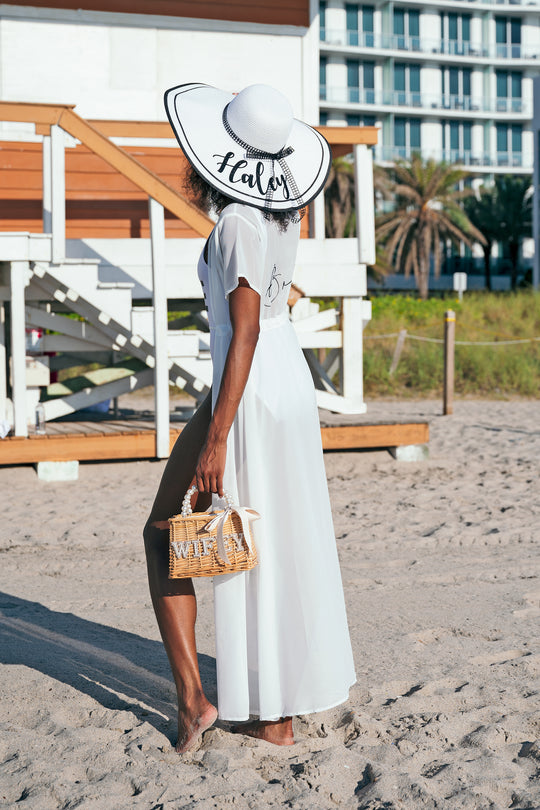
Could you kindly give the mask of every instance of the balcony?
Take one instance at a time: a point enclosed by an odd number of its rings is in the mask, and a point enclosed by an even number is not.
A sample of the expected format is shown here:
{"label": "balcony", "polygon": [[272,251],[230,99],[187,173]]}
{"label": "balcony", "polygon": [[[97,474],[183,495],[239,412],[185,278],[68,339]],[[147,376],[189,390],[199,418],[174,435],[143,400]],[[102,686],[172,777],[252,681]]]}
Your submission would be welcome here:
{"label": "balcony", "polygon": [[433,110],[455,111],[471,113],[516,114],[526,115],[530,114],[529,105],[520,98],[492,98],[455,95],[428,94],[419,92],[401,91],[384,91],[351,87],[333,87],[321,84],[320,91],[320,100],[334,105],[345,104],[355,104],[384,107],[388,106],[414,108],[425,112]]}
{"label": "balcony", "polygon": [[469,168],[473,170],[477,168],[520,168],[526,171],[532,170],[532,158],[521,152],[498,152],[494,154],[473,152],[469,150],[452,149],[442,150],[423,149],[418,147],[402,146],[376,146],[375,151],[375,160],[383,162],[392,162],[398,159],[410,159],[413,153],[420,152],[423,158],[433,158],[438,161],[444,161],[448,163],[455,163]]}
{"label": "balcony", "polygon": [[540,47],[525,46],[521,44],[504,44],[486,45],[481,42],[473,42],[466,40],[440,39],[429,39],[416,36],[395,35],[366,32],[335,30],[320,28],[320,39],[327,44],[343,47],[353,47],[386,50],[402,51],[449,56],[491,59],[540,59]]}
{"label": "balcony", "polygon": [[[512,11],[518,11],[522,8],[525,10],[540,6],[540,0],[459,0],[460,6],[467,7],[470,3],[476,6],[479,2],[484,5],[513,6]],[[446,6],[454,6],[457,0],[438,0],[437,5]],[[399,0],[404,5],[409,5],[418,6],[418,0]],[[387,2],[387,0],[375,0],[375,5],[379,7]]]}

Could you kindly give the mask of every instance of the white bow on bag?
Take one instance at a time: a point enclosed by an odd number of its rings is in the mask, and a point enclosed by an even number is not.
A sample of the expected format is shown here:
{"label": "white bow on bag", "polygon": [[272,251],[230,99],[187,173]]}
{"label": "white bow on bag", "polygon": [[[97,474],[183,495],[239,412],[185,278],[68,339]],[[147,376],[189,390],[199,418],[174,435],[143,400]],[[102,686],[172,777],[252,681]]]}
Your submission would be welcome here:
{"label": "white bow on bag", "polygon": [[225,522],[232,513],[236,513],[239,517],[241,522],[243,535],[250,551],[253,553],[254,549],[249,526],[249,522],[260,519],[260,514],[256,511],[247,507],[237,507],[233,506],[228,502],[227,508],[222,512],[213,517],[210,521],[198,531],[198,534],[205,533],[212,533],[217,527],[216,543],[217,553],[221,561],[226,565],[230,564],[227,551],[225,546],[223,534]]}

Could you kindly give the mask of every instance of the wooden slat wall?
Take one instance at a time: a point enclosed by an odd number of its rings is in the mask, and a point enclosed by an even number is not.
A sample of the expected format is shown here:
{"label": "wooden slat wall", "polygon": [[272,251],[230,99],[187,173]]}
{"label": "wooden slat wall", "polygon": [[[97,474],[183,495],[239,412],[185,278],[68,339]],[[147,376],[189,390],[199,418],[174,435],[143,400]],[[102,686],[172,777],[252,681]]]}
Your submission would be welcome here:
{"label": "wooden slat wall", "polygon": [[[66,150],[66,238],[149,238],[148,204],[146,195],[99,157],[82,145]],[[40,143],[0,142],[0,231],[28,231],[34,233],[42,233],[42,147]],[[182,192],[182,177],[187,163],[177,147],[123,147],[133,156],[175,189]],[[199,236],[184,223],[166,211],[166,236],[173,238],[191,238]],[[302,235],[307,237],[308,217],[302,219]]]}
{"label": "wooden slat wall", "polygon": [[241,0],[176,0],[20,0],[16,5],[76,10],[81,8],[87,10],[139,14],[146,14],[258,23],[309,27],[309,0]]}

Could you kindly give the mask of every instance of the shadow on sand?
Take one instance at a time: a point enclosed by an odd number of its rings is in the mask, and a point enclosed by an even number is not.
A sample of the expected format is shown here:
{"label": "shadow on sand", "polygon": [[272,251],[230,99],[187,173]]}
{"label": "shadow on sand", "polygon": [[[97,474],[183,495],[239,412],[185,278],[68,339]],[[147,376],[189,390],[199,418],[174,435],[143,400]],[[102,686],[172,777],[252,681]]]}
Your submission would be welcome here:
{"label": "shadow on sand", "polygon": [[[83,619],[71,613],[64,613],[51,610],[38,603],[0,592],[0,664],[24,665],[68,685],[89,696],[108,709],[130,711],[141,721],[148,722],[175,743],[176,739],[176,696],[166,655],[162,644],[122,630]],[[202,682],[208,697],[213,703],[216,698],[216,682],[215,659],[206,655],[198,655]]]}

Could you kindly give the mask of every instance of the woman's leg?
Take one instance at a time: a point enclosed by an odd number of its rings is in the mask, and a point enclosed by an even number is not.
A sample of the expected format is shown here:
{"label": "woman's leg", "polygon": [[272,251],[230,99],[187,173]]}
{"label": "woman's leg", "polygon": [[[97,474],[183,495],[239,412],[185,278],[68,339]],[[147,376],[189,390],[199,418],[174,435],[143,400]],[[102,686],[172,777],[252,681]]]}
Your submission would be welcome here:
{"label": "woman's leg", "polygon": [[[144,537],[150,592],[159,627],[172,670],[178,697],[178,738],[177,749],[180,753],[193,747],[201,733],[215,721],[218,712],[204,695],[199,672],[195,638],[195,624],[197,612],[196,597],[191,579],[168,580],[168,518],[180,511],[181,502],[192,481],[200,451],[205,440],[211,416],[211,398],[209,394],[177,439],[163,474],[151,512],[144,530]],[[197,509],[204,509],[209,505],[210,495],[202,494],[197,501]]]}
{"label": "woman's leg", "polygon": [[[168,579],[169,552],[167,519],[180,511],[181,502],[192,481],[200,451],[205,440],[211,417],[211,395],[209,394],[177,439],[163,474],[152,509],[144,530],[144,537],[150,592],[158,624],[171,667],[178,696],[178,738],[177,749],[180,753],[192,747],[201,733],[217,719],[217,711],[205,697],[201,683],[195,641],[196,599],[191,579]],[[277,721],[261,721],[237,726],[235,731],[281,745],[287,745],[293,742],[292,718],[288,717]],[[197,511],[206,509],[212,497],[204,492],[197,500]]]}

